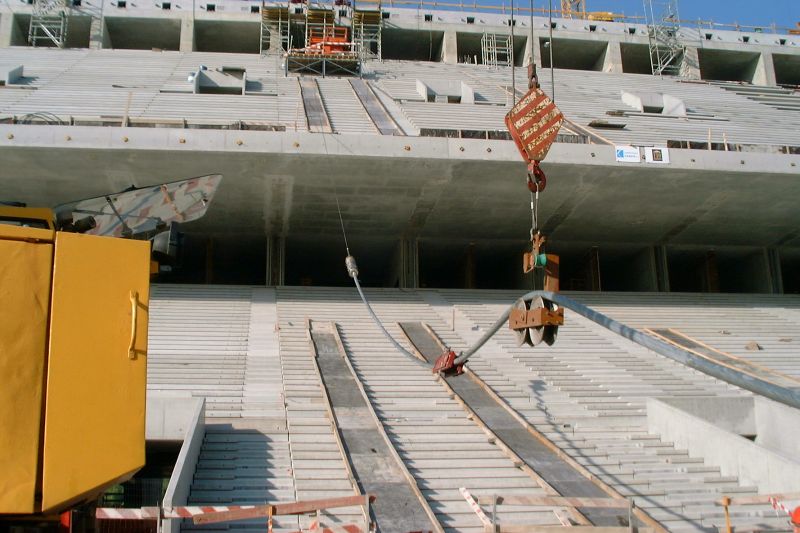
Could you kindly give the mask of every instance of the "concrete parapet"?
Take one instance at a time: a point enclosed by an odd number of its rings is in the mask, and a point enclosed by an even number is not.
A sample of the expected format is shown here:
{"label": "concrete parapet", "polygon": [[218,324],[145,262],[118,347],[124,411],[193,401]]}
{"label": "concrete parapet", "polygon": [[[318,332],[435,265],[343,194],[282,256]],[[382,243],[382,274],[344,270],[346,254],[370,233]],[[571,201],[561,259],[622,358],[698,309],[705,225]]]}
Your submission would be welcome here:
{"label": "concrete parapet", "polygon": [[[719,467],[723,475],[737,476],[741,484],[757,486],[761,493],[790,492],[796,490],[800,472],[800,462],[796,459],[797,453],[797,434],[796,428],[800,427],[800,411],[776,403],[761,397],[717,398],[663,399],[649,398],[647,404],[647,420],[649,432],[659,434],[663,440],[675,442],[676,447],[687,449],[690,455],[703,458],[707,464]],[[760,438],[763,431],[767,438]]]}
{"label": "concrete parapet", "polygon": [[[176,405],[181,406],[177,410],[184,417],[182,421],[185,428],[181,438],[183,442],[165,493],[162,504],[165,507],[181,506],[188,504],[188,497],[205,434],[205,399],[188,398],[177,401],[174,397],[166,400],[169,404],[169,412],[176,410]],[[161,531],[168,533],[179,533],[181,520],[165,519]]]}

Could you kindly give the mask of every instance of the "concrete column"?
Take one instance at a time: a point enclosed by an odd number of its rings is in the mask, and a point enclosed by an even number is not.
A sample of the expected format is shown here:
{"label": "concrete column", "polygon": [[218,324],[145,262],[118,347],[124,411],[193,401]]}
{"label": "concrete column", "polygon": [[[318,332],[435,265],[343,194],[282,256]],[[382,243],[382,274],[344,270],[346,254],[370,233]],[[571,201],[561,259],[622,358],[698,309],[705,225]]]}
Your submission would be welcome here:
{"label": "concrete column", "polygon": [[464,286],[468,289],[476,289],[476,276],[475,245],[474,243],[470,243],[467,248],[465,256],[464,266],[465,272],[465,279]]}
{"label": "concrete column", "polygon": [[656,245],[653,249],[653,253],[655,264],[655,270],[657,285],[657,290],[660,292],[670,292],[669,273],[667,251],[666,246],[662,245]]}
{"label": "concrete column", "polygon": [[531,45],[531,52],[533,56],[533,61],[538,67],[543,68],[542,57],[542,52],[543,52],[540,39],[538,37],[534,37],[533,43]]}
{"label": "concrete column", "polygon": [[113,47],[111,41],[107,27],[104,18],[92,17],[90,28],[90,49],[109,49]]}
{"label": "concrete column", "polygon": [[680,68],[680,76],[687,79],[697,80],[701,79],[701,74],[699,62],[699,56],[698,49],[695,47],[686,46]]}
{"label": "concrete column", "polygon": [[16,23],[13,13],[3,13],[0,17],[0,48],[6,48],[10,46],[21,45],[25,43],[25,38]]}
{"label": "concrete column", "polygon": [[190,17],[183,17],[181,23],[181,27],[179,51],[184,52],[196,51],[195,41],[194,19]]}
{"label": "concrete column", "polygon": [[449,30],[444,33],[440,57],[441,62],[449,64],[457,64],[458,60],[457,39],[457,33],[453,30]]}
{"label": "concrete column", "polygon": [[399,285],[401,288],[414,289],[419,288],[419,266],[418,241],[415,236],[410,238],[401,238],[399,245],[399,270],[400,268]]}
{"label": "concrete column", "polygon": [[638,291],[657,292],[659,288],[655,254],[653,248],[647,247],[633,259],[631,264],[633,277],[635,278],[635,289]]}
{"label": "concrete column", "polygon": [[608,43],[606,52],[604,56],[602,68],[602,72],[609,72],[622,73],[623,71],[621,48],[621,42],[610,41]]}
{"label": "concrete column", "polygon": [[534,37],[533,39],[528,35],[525,43],[523,60],[522,65],[525,66],[535,62],[534,54],[533,50],[534,44],[534,40],[539,40]]}
{"label": "concrete column", "polygon": [[268,236],[266,244],[267,249],[266,270],[266,286],[283,286],[285,282],[285,238],[280,236]]}
{"label": "concrete column", "polygon": [[783,278],[780,251],[776,248],[769,248],[766,250],[769,274],[771,279],[771,289],[774,294],[783,294],[784,292]]}
{"label": "concrete column", "polygon": [[772,52],[761,52],[754,74],[752,83],[758,85],[773,86],[777,85]]}

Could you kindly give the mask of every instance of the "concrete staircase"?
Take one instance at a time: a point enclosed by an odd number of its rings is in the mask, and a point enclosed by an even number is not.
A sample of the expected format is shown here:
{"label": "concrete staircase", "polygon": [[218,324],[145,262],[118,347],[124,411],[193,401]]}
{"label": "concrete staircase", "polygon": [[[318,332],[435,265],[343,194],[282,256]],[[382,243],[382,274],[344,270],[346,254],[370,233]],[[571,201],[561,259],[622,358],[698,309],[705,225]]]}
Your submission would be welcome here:
{"label": "concrete staircase", "polygon": [[[483,531],[481,523],[457,490],[466,486],[475,495],[524,493],[545,495],[545,491],[530,477],[517,467],[444,389],[427,369],[415,364],[395,350],[370,319],[357,294],[352,289],[326,289],[280,288],[278,293],[281,316],[293,324],[307,316],[322,321],[332,321],[338,324],[347,354],[386,432],[445,531]],[[369,290],[368,294],[384,323],[397,339],[401,338],[396,321],[419,320],[419,310],[429,310],[428,306],[412,293],[389,290]],[[512,523],[559,525],[551,509],[545,508],[499,506],[498,513],[501,520]]]}
{"label": "concrete staircase", "polygon": [[[560,330],[558,342],[552,347],[518,348],[509,330],[501,330],[468,365],[535,427],[595,475],[624,495],[628,496],[671,531],[715,531],[724,521],[721,508],[712,503],[723,495],[756,494],[756,488],[740,486],[736,477],[722,476],[717,467],[705,465],[702,458],[694,458],[647,431],[645,403],[647,397],[670,396],[734,396],[746,393],[639,347],[568,311],[567,324]],[[456,334],[470,343],[478,338],[496,319],[514,295],[441,291],[428,299],[443,298],[456,306]],[[769,530],[785,529],[785,519],[776,517],[769,507],[732,508],[733,522],[739,527],[757,526]],[[441,324],[443,331],[450,329],[447,324]],[[457,342],[454,334],[445,337]]]}
{"label": "concrete staircase", "polygon": [[[301,320],[295,327],[287,322],[281,328],[274,289],[242,287],[155,286],[151,306],[149,391],[159,394],[205,397],[207,402],[206,432],[189,497],[190,505],[239,505],[285,502],[355,494],[355,489],[348,477],[344,457],[335,443],[334,434]],[[204,526],[183,523],[183,531],[264,531],[265,519]],[[323,514],[324,524],[351,523],[362,517],[357,507]],[[308,526],[308,518],[284,517],[275,520],[276,531],[292,531]]]}

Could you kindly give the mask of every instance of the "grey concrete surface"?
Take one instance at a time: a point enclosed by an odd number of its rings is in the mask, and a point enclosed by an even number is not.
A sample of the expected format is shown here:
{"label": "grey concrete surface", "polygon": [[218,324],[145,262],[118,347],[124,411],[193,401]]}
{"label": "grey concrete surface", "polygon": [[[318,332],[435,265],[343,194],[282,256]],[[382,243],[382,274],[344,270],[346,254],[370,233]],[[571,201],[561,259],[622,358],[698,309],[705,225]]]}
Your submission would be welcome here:
{"label": "grey concrete surface", "polygon": [[[647,422],[649,431],[675,443],[679,447],[686,448],[692,456],[701,457],[709,464],[719,466],[723,475],[737,476],[741,483],[757,486],[760,493],[774,493],[797,491],[797,480],[800,476],[800,462],[794,457],[775,451],[750,440],[724,427],[730,424],[730,419],[726,420],[731,408],[719,406],[724,400],[720,398],[714,399],[719,408],[717,413],[712,413],[708,406],[703,407],[703,417],[684,409],[691,406],[682,405],[671,399],[648,398],[647,403]],[[722,426],[708,420],[716,415],[722,418]],[[794,414],[791,425],[797,426],[800,414]],[[774,425],[775,420],[764,421]],[[733,429],[741,429],[737,424]]]}
{"label": "grey concrete surface", "polygon": [[[211,173],[222,173],[226,178],[207,217],[193,224],[191,232],[264,236],[278,230],[283,235],[340,235],[334,192],[338,195],[349,230],[352,234],[398,236],[407,230],[418,237],[505,240],[517,235],[521,244],[527,239],[530,215],[524,180],[525,172],[512,143],[461,139],[374,137],[268,132],[118,128],[36,127],[0,125],[0,173],[4,197],[37,205],[53,205],[118,190]],[[613,147],[556,144],[543,166],[549,181],[539,207],[544,232],[560,242],[628,243],[690,245],[800,246],[800,213],[794,200],[800,196],[800,180],[797,173],[800,156],[671,150],[672,165],[615,164]]]}

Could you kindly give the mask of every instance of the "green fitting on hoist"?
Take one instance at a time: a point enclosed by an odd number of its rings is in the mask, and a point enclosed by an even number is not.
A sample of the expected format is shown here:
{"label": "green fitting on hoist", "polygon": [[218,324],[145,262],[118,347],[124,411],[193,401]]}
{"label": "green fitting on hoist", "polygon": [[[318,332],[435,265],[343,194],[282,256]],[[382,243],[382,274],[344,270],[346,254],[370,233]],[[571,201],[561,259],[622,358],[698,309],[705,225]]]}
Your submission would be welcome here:
{"label": "green fitting on hoist", "polygon": [[535,259],[535,267],[542,267],[546,266],[547,262],[547,259],[545,254],[538,254]]}

